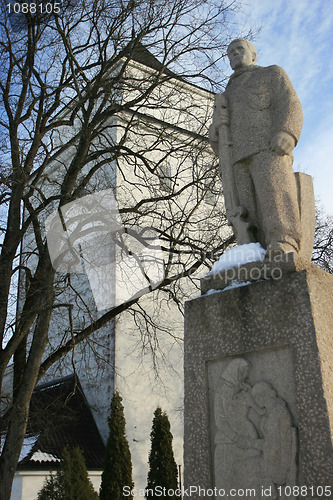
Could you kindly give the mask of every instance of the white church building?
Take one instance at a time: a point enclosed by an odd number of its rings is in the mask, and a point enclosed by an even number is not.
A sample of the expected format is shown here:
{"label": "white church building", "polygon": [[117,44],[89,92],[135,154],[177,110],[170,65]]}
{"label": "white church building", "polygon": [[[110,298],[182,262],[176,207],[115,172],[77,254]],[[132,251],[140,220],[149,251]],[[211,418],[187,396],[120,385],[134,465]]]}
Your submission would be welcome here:
{"label": "white church building", "polygon": [[[85,244],[89,255],[93,254],[91,265],[70,268],[70,284],[59,283],[57,298],[59,305],[52,316],[47,357],[57,346],[69,342],[72,334],[83,330],[92,317],[98,319],[109,309],[141,295],[139,301],[106,323],[48,370],[35,391],[32,403],[32,416],[12,491],[12,500],[34,500],[46,476],[56,468],[63,443],[81,446],[83,450],[90,476],[98,492],[105,444],[107,439],[111,397],[116,388],[121,394],[125,411],[127,439],[131,450],[135,488],[146,487],[151,428],[154,410],[159,406],[167,413],[170,421],[176,464],[183,465],[183,316],[173,294],[177,292],[180,302],[200,294],[198,280],[207,270],[179,280],[177,288],[151,291],[147,293],[144,285],[132,289],[133,282],[126,270],[118,275],[117,263],[126,260],[122,249],[113,248],[112,260],[103,253],[108,240],[101,241],[96,231],[89,241],[81,241],[80,252]],[[157,227],[160,220],[159,232],[153,237],[159,267],[154,271],[155,285],[163,280],[160,264],[174,268],[173,274],[179,274],[196,249],[187,242],[192,239],[199,246],[200,241],[212,242],[226,234],[226,226],[222,224],[222,201],[218,194],[221,188],[216,172],[216,160],[209,146],[207,132],[211,119],[214,95],[169,73],[169,78],[152,92],[147,100],[134,110],[122,112],[106,124],[102,133],[94,139],[96,148],[101,143],[119,144],[136,152],[107,163],[107,151],[104,164],[91,179],[85,193],[87,204],[112,210],[115,224],[122,225],[129,239],[128,228]],[[144,82],[155,72],[160,71],[160,64],[142,45],[134,54],[126,70],[123,89],[116,97],[122,101],[132,98],[131,79]],[[64,175],[71,156],[71,148],[50,163],[47,177],[40,179],[44,190],[55,190],[56,181]],[[50,210],[44,225],[54,247],[49,250],[54,261],[62,250],[52,238],[56,234],[57,212]],[[72,214],[84,216],[85,209],[78,200],[62,215],[69,220]],[[26,265],[33,265],[33,258],[27,250],[36,243],[27,237],[22,257]],[[64,127],[57,141],[71,141],[75,135],[75,124],[71,127]],[[172,257],[170,241],[163,239],[163,230],[173,235],[174,241],[181,243]],[[157,166],[150,174],[143,167],[147,157]],[[5,383],[10,387],[12,373],[9,369]],[[176,191],[180,193],[175,203],[172,194]],[[141,200],[156,200],[150,203],[140,204]],[[202,183],[194,182],[202,175]],[[36,418],[42,411],[43,420]],[[125,207],[135,207],[128,212]],[[105,194],[106,204],[101,201]],[[59,406],[52,407],[54,400]],[[61,307],[65,303],[71,307]]]}

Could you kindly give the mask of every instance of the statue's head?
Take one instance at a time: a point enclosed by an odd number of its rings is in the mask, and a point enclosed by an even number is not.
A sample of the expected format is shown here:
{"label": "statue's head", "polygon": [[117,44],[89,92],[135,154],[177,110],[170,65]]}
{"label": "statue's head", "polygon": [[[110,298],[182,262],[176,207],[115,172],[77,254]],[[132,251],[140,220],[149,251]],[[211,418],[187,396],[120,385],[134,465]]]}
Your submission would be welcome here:
{"label": "statue's head", "polygon": [[260,408],[269,407],[269,403],[276,398],[277,394],[274,388],[268,382],[262,381],[257,383],[252,387],[251,393],[255,401],[258,405]]}
{"label": "statue's head", "polygon": [[248,378],[250,366],[250,362],[248,360],[241,358],[234,358],[223,371],[222,376],[223,381],[228,383],[228,385],[233,386],[238,386],[244,382]]}
{"label": "statue's head", "polygon": [[231,68],[234,70],[255,64],[257,59],[257,53],[255,48],[252,43],[245,39],[240,38],[232,41],[229,45],[227,50],[227,54],[230,62]]}

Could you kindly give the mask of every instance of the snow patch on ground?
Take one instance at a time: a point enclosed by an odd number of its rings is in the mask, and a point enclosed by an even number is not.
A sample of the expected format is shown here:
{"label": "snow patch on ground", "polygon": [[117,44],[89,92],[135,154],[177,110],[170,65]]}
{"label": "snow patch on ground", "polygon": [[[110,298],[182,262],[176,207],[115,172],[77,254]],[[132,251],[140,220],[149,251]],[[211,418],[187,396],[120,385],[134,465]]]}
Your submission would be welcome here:
{"label": "snow patch on ground", "polygon": [[255,262],[262,261],[265,257],[266,250],[261,247],[260,243],[249,243],[249,244],[237,246],[232,248],[224,253],[217,262],[216,261],[211,270],[206,276],[210,275],[225,271],[227,269],[243,265],[251,262]]}
{"label": "snow patch on ground", "polygon": [[207,296],[205,295],[211,295],[213,294],[222,292],[224,290],[214,289],[210,289],[203,295]]}
{"label": "snow patch on ground", "polygon": [[229,285],[222,290],[223,291],[229,290],[235,288],[246,286],[247,286],[253,283],[251,281],[241,282],[235,280],[231,282],[230,285]]}
{"label": "snow patch on ground", "polygon": [[245,286],[252,284],[252,282],[251,281],[241,282],[234,280],[226,287],[222,289],[211,289],[207,291],[204,295],[204,296],[209,295],[216,294],[214,293],[219,293],[232,289]]}

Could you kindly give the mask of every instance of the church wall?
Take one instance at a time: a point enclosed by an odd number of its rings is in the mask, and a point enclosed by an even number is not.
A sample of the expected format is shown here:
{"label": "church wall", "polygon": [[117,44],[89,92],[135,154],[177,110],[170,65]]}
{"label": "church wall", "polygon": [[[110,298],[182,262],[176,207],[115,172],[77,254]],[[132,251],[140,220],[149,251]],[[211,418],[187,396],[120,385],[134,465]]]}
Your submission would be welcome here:
{"label": "church wall", "polygon": [[[146,487],[151,425],[155,409],[158,405],[168,414],[174,439],[174,450],[176,463],[182,465],[183,443],[183,317],[175,303],[162,292],[153,292],[140,299],[139,306],[149,312],[160,331],[155,336],[142,325],[138,329],[137,320],[130,311],[123,313],[75,348],[74,353],[69,353],[48,371],[42,382],[58,378],[73,372],[74,366],[104,441],[108,436],[107,418],[109,414],[111,398],[115,387],[120,391],[124,403],[128,438],[133,460],[133,477],[137,488]],[[119,143],[130,122],[134,132],[128,133],[127,145],[136,151],[142,151],[152,163],[158,164],[156,172],[147,176],[142,165],[129,156],[105,166],[92,180],[86,194],[97,192],[112,186],[120,212],[123,207],[132,206],[142,198],[157,197],[167,193],[167,189],[177,190],[194,179],[200,169],[211,167],[215,160],[207,143],[203,144],[200,134],[206,137],[212,106],[212,95],[181,82],[172,81],[153,93],[152,100],[137,108],[138,114],[123,113],[109,125],[109,140]],[[71,283],[77,292],[59,288],[58,303],[74,303],[73,312],[74,331],[78,331],[89,322],[89,314],[96,318],[106,311],[97,310],[86,274],[71,274]],[[178,207],[161,201],[149,213],[121,214],[125,228],[133,223],[140,227],[147,225],[156,226],[156,221],[161,219],[161,227],[191,211],[194,205],[202,195],[193,188],[185,191]],[[58,308],[52,316],[49,344],[46,355],[71,336],[69,325],[68,308]],[[198,241],[208,230],[213,232],[212,205],[201,200],[200,207],[192,216],[192,230],[196,233]],[[50,165],[49,179],[42,180],[53,189],[54,180],[62,176],[71,157],[70,151]],[[182,301],[199,294],[196,285],[181,280]],[[169,169],[171,185],[161,185],[160,168],[164,168],[166,162]],[[75,130],[65,129],[58,137],[60,147],[62,141],[68,141]],[[143,68],[138,64],[137,74],[144,76]],[[163,210],[169,210],[168,217],[162,218]],[[27,236],[26,245],[34,246]],[[122,98],[127,99],[125,86]],[[156,105],[162,100],[166,107]],[[218,200],[221,209],[222,202]]]}

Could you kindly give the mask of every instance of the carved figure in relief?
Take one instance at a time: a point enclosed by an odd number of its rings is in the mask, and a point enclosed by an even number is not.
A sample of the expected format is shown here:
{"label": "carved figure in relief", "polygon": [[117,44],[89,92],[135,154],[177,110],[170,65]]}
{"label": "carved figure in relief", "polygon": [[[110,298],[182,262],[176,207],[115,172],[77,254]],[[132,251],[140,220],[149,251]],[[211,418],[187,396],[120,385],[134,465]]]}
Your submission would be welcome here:
{"label": "carved figure in relief", "polygon": [[236,358],[230,362],[223,372],[220,380],[221,384],[215,395],[214,406],[215,421],[218,431],[215,436],[215,452],[214,456],[215,468],[215,486],[219,489],[229,489],[234,487],[237,482],[237,487],[241,487],[243,475],[241,472],[237,473],[237,479],[232,470],[235,464],[241,461],[251,459],[260,455],[260,451],[253,447],[248,446],[248,441],[253,442],[259,438],[256,428],[253,424],[247,417],[250,408],[255,409],[258,413],[262,412],[256,404],[251,394],[251,387],[246,381],[248,377],[250,365],[248,361],[240,358]]}
{"label": "carved figure in relief", "polygon": [[303,219],[307,218],[307,224],[313,223],[314,212],[313,199],[308,198],[309,210],[301,214],[300,195],[303,183],[312,185],[311,178],[307,179],[303,176],[295,176],[292,168],[293,160],[292,152],[298,141],[301,131],[303,118],[301,105],[294,89],[285,71],[280,67],[275,65],[266,67],[256,65],[257,53],[252,43],[244,39],[236,39],[228,46],[228,57],[233,71],[224,93],[216,96],[212,125],[209,130],[209,137],[212,148],[219,157],[227,217],[235,232],[238,244],[246,244],[257,240],[267,250],[268,256],[277,252],[288,252],[299,253],[304,245],[301,238],[308,238],[308,234],[303,235]]}
{"label": "carved figure in relief", "polygon": [[252,395],[258,406],[264,410],[260,425],[260,429],[262,438],[254,445],[263,451],[263,475],[270,478],[276,487],[285,485],[292,486],[296,484],[296,455],[297,441],[296,430],[292,424],[292,417],[284,401],[278,397],[276,392],[269,383],[263,381],[254,385],[251,391]]}
{"label": "carved figure in relief", "polygon": [[[257,383],[252,387],[247,381],[251,364],[243,358],[235,358],[224,369],[220,380],[221,384],[215,394],[214,403],[214,411],[216,427],[214,458],[215,487],[226,490],[232,488],[240,489],[253,488],[256,492],[255,500],[263,500],[262,491],[265,490],[264,498],[279,499],[277,487],[285,485],[291,486],[296,484],[296,430],[292,425],[292,417],[284,401],[277,396],[277,392],[269,383],[262,381]],[[255,412],[256,418],[251,417],[251,412]],[[272,496],[266,496],[269,488]]]}

